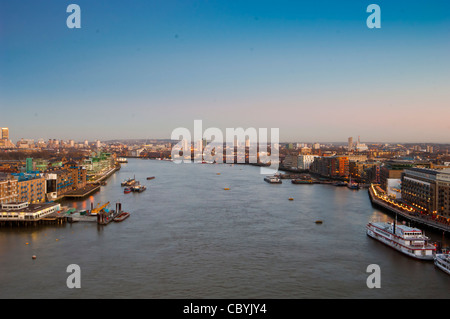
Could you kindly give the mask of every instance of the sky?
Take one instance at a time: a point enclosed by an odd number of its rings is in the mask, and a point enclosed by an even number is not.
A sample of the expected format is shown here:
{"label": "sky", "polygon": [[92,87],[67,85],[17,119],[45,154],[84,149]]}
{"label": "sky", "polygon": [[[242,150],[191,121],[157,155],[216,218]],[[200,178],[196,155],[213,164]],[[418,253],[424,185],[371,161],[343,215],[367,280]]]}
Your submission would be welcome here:
{"label": "sky", "polygon": [[[174,128],[183,127],[193,131],[194,120],[203,120],[203,128],[279,128],[281,142],[317,142],[346,141],[349,136],[360,137],[362,142],[423,142],[450,143],[450,2],[445,0],[416,1],[384,0],[313,1],[221,0],[121,0],[0,0],[0,127],[9,127],[11,140],[29,139],[100,140],[134,138],[170,138]],[[68,29],[66,22],[68,5],[73,3],[81,7],[81,29]],[[367,25],[367,5],[378,4],[381,10],[381,29],[370,29]]]}

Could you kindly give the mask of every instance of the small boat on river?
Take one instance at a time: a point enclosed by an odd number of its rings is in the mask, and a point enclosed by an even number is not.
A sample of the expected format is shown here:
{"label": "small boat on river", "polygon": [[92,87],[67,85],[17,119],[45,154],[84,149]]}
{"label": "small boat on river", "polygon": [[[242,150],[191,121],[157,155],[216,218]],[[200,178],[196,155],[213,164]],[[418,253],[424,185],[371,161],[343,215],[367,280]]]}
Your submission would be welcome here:
{"label": "small boat on river", "polygon": [[119,215],[114,218],[114,222],[121,222],[130,216],[130,213],[126,212],[121,212]]}

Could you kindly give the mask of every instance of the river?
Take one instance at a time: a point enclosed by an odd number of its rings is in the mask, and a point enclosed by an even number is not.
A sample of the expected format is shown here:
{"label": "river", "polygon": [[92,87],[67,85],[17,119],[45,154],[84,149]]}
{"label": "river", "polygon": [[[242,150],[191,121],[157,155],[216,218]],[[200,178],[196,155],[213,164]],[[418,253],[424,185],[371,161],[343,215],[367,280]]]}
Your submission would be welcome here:
{"label": "river", "polygon": [[[258,167],[243,165],[217,164],[177,164],[167,161],[132,159],[110,178],[99,192],[84,200],[63,203],[81,209],[89,209],[91,204],[110,202],[111,210],[118,201],[132,215],[123,222],[100,226],[95,223],[81,222],[56,226],[49,225],[24,228],[6,227],[0,229],[0,298],[225,298],[259,298],[282,299],[333,298],[450,298],[450,277],[428,262],[414,260],[368,237],[364,230],[368,221],[391,221],[392,217],[371,205],[367,190],[355,190],[329,185],[295,185],[286,180],[277,185],[265,183]],[[133,176],[148,188],[144,193],[124,194],[120,182]],[[81,272],[81,289],[69,289],[65,283],[70,273],[66,269],[72,264],[79,265]],[[368,288],[366,281],[369,275],[366,268],[373,263],[380,266],[381,288]],[[449,238],[427,229],[426,234],[448,246]],[[147,180],[147,176],[156,176],[154,180]],[[316,224],[315,220],[322,220],[323,224]]]}

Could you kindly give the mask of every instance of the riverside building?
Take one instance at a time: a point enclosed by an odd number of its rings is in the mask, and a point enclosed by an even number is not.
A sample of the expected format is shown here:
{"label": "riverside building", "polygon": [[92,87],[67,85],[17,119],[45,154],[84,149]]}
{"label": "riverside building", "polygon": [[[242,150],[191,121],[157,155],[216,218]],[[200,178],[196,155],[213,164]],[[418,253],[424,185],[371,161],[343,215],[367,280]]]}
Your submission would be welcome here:
{"label": "riverside building", "polygon": [[439,170],[435,169],[415,168],[409,168],[404,171],[401,178],[402,182],[402,200],[425,213],[434,215],[438,219],[442,219],[450,222],[450,168],[443,169]]}

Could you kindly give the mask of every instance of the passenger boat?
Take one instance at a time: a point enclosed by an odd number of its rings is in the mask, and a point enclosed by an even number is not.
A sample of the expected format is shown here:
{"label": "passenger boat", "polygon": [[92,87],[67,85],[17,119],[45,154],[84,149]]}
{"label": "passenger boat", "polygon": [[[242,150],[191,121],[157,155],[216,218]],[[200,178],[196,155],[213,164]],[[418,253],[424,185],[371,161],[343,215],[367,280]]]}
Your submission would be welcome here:
{"label": "passenger boat", "polygon": [[446,273],[450,275],[450,254],[449,252],[445,252],[443,253],[437,254],[435,255],[434,264],[440,269]]}
{"label": "passenger boat", "polygon": [[130,216],[130,213],[126,212],[120,212],[122,213],[118,213],[120,214],[114,218],[114,221],[117,222],[121,222]]}
{"label": "passenger boat", "polygon": [[366,228],[367,235],[413,258],[424,260],[433,260],[436,252],[436,247],[428,242],[429,238],[425,236],[420,229],[409,227],[405,225],[396,225],[396,222],[392,223],[387,223],[369,222]]}
{"label": "passenger boat", "polygon": [[151,180],[155,178],[154,176],[150,177],[147,177],[147,180]]}
{"label": "passenger boat", "polygon": [[127,188],[124,189],[124,193],[126,194],[131,193],[132,189],[127,187]]}
{"label": "passenger boat", "polygon": [[281,184],[282,182],[281,178],[280,178],[276,176],[267,176],[264,178],[264,182],[265,181],[272,184]]}

